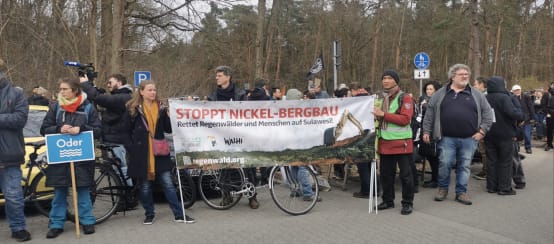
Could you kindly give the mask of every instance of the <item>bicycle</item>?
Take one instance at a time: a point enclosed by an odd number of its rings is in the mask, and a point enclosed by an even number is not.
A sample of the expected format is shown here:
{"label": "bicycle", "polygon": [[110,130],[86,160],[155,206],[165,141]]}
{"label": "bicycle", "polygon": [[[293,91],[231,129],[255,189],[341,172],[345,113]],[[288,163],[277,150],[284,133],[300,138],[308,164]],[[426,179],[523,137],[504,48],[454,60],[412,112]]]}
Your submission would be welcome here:
{"label": "bicycle", "polygon": [[[26,144],[24,145],[33,147],[33,152],[29,156],[29,161],[26,166],[27,168],[27,173],[22,176],[24,201],[26,203],[32,203],[35,208],[44,216],[48,216],[51,208],[51,200],[54,196],[54,189],[45,186],[45,170],[47,166],[45,157],[39,158],[37,151],[45,145],[45,140],[40,140],[40,141],[24,143]],[[32,177],[33,173],[36,176]]]}
{"label": "bicycle", "polygon": [[[96,223],[99,224],[118,212],[125,211],[129,209],[134,209],[138,204],[138,197],[137,199],[138,188],[136,184],[129,186],[130,177],[124,175],[121,165],[121,160],[115,156],[113,149],[120,145],[112,144],[98,144],[96,147],[101,150],[101,156],[96,158],[95,169],[95,181],[94,189],[91,190],[91,199],[93,203],[93,214],[96,218]],[[181,186],[185,208],[190,208],[194,203],[196,199],[195,185],[192,179],[185,170],[180,170]],[[178,185],[177,173],[174,168],[172,175],[174,184]]]}
{"label": "bicycle", "polygon": [[[243,196],[250,198],[254,197],[256,193],[256,189],[268,187],[272,198],[275,204],[283,211],[292,215],[301,215],[307,213],[315,206],[319,193],[318,181],[314,169],[310,166],[273,166],[270,172],[267,185],[256,186],[245,178],[245,174],[243,168],[231,168],[225,167],[219,168],[216,164],[210,168],[201,171],[198,181],[200,195],[205,203],[210,207],[219,210],[229,209],[238,203]],[[304,189],[300,178],[298,177],[299,167],[305,167],[308,179],[308,187],[312,187],[313,193],[313,197],[305,200],[302,193]]]}

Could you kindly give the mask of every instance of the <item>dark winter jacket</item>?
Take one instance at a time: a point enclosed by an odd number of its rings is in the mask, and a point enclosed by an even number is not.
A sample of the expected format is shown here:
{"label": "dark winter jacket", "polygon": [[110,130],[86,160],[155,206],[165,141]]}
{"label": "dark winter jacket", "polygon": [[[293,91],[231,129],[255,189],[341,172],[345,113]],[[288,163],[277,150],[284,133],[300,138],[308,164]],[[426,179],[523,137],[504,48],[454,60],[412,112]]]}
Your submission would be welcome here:
{"label": "dark winter jacket", "polygon": [[[88,117],[84,114],[85,108],[90,101],[86,100],[76,109],[81,113],[74,112],[74,113],[63,111],[58,113],[59,106],[55,103],[49,106],[49,110],[44,119],[41,129],[41,135],[53,134],[57,134],[61,133],[61,127],[66,124],[74,126],[79,126],[81,132],[86,131],[92,131],[96,139],[100,135],[101,125],[96,109],[92,106],[88,113]],[[69,164],[54,164],[47,167],[45,171],[46,173],[46,185],[50,187],[66,187],[71,186],[70,168]],[[77,187],[90,186],[94,185],[94,160],[89,161],[75,162],[75,169],[76,183]]]}
{"label": "dark winter jacket", "polygon": [[[150,136],[146,126],[147,122],[141,105],[137,110],[137,114],[133,117],[131,117],[131,143],[127,145],[127,150],[130,157],[128,169],[128,175],[135,179],[142,180],[147,178],[147,171],[149,156],[149,138]],[[164,139],[165,137],[164,133],[172,133],[170,118],[168,117],[166,108],[160,106],[159,114],[154,135],[154,139]],[[175,166],[172,162],[170,156],[155,156],[155,170],[156,174],[170,170]]]}
{"label": "dark winter jacket", "polygon": [[250,94],[248,97],[248,100],[252,101],[265,100],[271,100],[271,99],[267,94],[264,88],[258,87],[260,88],[255,88]]}
{"label": "dark winter jacket", "polygon": [[522,93],[521,96],[516,96],[517,100],[518,99],[521,106],[524,117],[524,124],[530,124],[530,121],[535,119],[535,111],[532,99],[531,97],[527,95]]}
{"label": "dark winter jacket", "polygon": [[101,112],[102,124],[102,141],[121,144],[126,144],[130,143],[130,117],[126,110],[126,103],[132,98],[132,89],[129,85],[125,85],[109,94],[102,94],[94,87],[92,82],[81,83],[83,91],[87,93],[87,98],[93,101],[96,104],[106,109]]}
{"label": "dark winter jacket", "polygon": [[231,82],[228,87],[224,89],[220,87],[217,88],[208,98],[209,101],[231,101],[229,100],[238,101],[245,101],[247,100],[246,93],[245,91],[241,89],[232,82]]}
{"label": "dark winter jacket", "polygon": [[[428,103],[422,125],[422,133],[431,135],[431,139],[438,141],[442,139],[441,113],[440,112],[442,103],[446,95],[452,84],[451,81],[434,93]],[[493,122],[493,114],[490,106],[484,94],[475,88],[469,86],[472,96],[477,106],[477,110],[478,118],[477,122],[480,129],[481,129],[486,133],[488,132]]]}
{"label": "dark winter jacket", "polygon": [[[485,140],[510,140],[516,136],[517,127],[516,126],[517,120],[523,120],[524,116],[520,109],[517,109],[512,100],[509,93],[505,88],[505,80],[501,77],[494,76],[487,80],[487,100],[491,107],[493,108],[495,121],[486,135]],[[517,101],[515,98],[513,101]]]}
{"label": "dark winter jacket", "polygon": [[0,167],[21,165],[24,161],[25,151],[23,129],[27,121],[28,115],[29,107],[22,90],[15,88],[4,75],[1,71],[0,74]]}
{"label": "dark winter jacket", "polygon": [[541,105],[543,112],[545,112],[546,115],[554,116],[554,89],[550,88],[549,87],[548,91],[543,94],[541,101]]}

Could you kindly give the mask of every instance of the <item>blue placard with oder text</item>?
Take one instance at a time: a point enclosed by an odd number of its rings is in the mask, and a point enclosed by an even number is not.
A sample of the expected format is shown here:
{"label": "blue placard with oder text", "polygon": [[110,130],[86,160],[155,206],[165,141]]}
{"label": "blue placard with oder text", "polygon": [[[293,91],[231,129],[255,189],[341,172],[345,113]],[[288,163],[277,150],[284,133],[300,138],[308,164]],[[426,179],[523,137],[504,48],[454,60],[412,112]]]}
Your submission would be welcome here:
{"label": "blue placard with oder text", "polygon": [[76,135],[64,134],[54,134],[46,135],[47,159],[48,164],[56,164],[73,162],[93,160],[95,159],[94,146],[94,139],[92,131],[87,131]]}

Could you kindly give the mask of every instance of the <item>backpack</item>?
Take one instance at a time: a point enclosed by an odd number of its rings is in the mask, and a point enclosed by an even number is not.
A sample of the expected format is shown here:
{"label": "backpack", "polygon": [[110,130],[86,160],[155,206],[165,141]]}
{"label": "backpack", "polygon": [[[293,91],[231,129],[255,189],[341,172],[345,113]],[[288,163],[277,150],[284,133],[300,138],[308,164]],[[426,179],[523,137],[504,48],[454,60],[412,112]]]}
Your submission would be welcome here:
{"label": "backpack", "polygon": [[[92,107],[92,105],[90,102],[85,105],[85,107],[84,112],[79,111],[77,111],[74,113],[82,114],[84,113],[85,115],[85,123],[88,123],[88,119],[89,113]],[[56,119],[58,118],[61,113],[66,111],[58,104],[60,103],[56,103]]]}

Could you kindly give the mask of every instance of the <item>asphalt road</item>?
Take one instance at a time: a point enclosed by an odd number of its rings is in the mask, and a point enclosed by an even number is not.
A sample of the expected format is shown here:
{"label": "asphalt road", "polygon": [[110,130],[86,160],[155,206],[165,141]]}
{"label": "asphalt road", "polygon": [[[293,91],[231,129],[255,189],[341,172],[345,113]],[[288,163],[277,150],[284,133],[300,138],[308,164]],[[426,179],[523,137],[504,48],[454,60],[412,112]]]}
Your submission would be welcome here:
{"label": "asphalt road", "polygon": [[[172,215],[167,204],[162,202],[156,203],[157,216],[153,225],[142,225],[143,215],[143,208],[113,216],[106,222],[96,226],[96,233],[92,235],[81,235],[80,240],[76,239],[74,224],[66,222],[65,232],[56,239],[46,239],[48,218],[37,214],[31,208],[27,210],[27,225],[34,239],[28,243],[232,243],[433,243],[554,243],[554,219],[554,190],[553,177],[554,151],[546,152],[540,148],[534,148],[533,154],[527,156],[523,163],[527,179],[527,188],[518,191],[516,196],[502,196],[486,193],[485,182],[471,178],[469,185],[469,193],[473,202],[472,206],[466,206],[454,201],[453,185],[447,200],[442,202],[432,201],[436,190],[420,188],[420,193],[416,194],[413,214],[406,216],[400,215],[400,185],[397,181],[396,208],[382,211],[377,215],[368,213],[368,200],[353,198],[351,193],[358,190],[357,182],[353,181],[346,191],[336,188],[328,192],[320,192],[323,199],[308,215],[298,216],[290,216],[278,209],[272,201],[269,192],[264,189],[258,195],[261,206],[256,210],[250,210],[245,199],[232,209],[221,211],[211,209],[200,200],[186,213],[197,219],[196,224],[177,224],[172,221]],[[15,243],[10,237],[10,233],[4,211],[0,215],[0,243]],[[478,171],[482,165],[477,164],[472,167],[473,174]]]}

